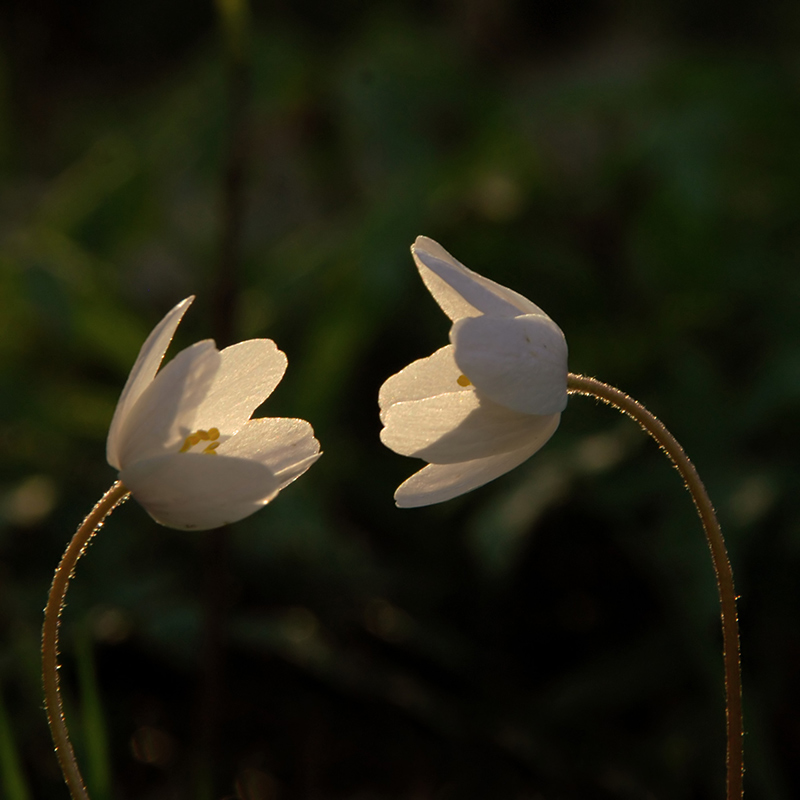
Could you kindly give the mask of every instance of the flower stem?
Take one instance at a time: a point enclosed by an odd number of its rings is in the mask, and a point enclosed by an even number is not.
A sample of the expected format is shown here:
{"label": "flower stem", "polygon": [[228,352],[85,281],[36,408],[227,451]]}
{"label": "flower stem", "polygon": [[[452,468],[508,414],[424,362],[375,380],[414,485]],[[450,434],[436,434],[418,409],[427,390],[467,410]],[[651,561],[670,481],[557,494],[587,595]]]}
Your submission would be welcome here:
{"label": "flower stem", "polygon": [[721,608],[726,701],[727,745],[727,800],[740,800],[743,794],[743,734],[739,632],[732,570],[719,523],[709,497],[696,469],[676,439],[658,419],[641,404],[618,389],[593,378],[570,373],[568,377],[568,393],[591,396],[616,408],[636,421],[659,445],[678,469],[692,497],[704,529],[716,576]]}
{"label": "flower stem", "polygon": [[114,509],[129,497],[129,490],[118,480],[105,494],[85,519],[72,538],[55,572],[46,607],[42,636],[42,664],[46,711],[55,749],[65,781],[74,800],[89,800],[89,796],[78,766],[67,729],[60,690],[58,656],[58,640],[61,614],[65,606],[66,593],[78,560],[86,550],[91,540],[103,525],[106,518]]}

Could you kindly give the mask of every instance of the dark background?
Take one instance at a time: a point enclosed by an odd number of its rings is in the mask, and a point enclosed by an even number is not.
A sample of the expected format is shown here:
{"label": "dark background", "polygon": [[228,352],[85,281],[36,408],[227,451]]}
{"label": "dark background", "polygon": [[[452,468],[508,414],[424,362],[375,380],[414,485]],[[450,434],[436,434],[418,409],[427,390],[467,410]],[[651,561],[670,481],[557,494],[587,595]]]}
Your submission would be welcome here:
{"label": "dark background", "polygon": [[116,476],[104,459],[107,427],[128,371],[148,331],[180,298],[198,294],[175,342],[273,337],[290,358],[286,378],[259,413],[310,419],[326,454],[268,508],[221,534],[185,534],[158,527],[133,500],[116,512],[79,567],[64,620],[62,670],[71,731],[94,798],[323,799],[698,800],[724,797],[724,715],[718,610],[712,569],[691,501],[658,449],[629,421],[585,398],[572,398],[555,438],[527,464],[472,495],[424,510],[397,510],[391,492],[422,463],[394,455],[378,442],[377,390],[386,377],[445,343],[449,324],[419,281],[407,248],[421,232],[435,238],[470,267],[529,296],[560,324],[570,345],[570,368],[619,385],[664,419],[693,458],[719,511],[741,596],[748,798],[790,800],[800,795],[800,582],[797,448],[800,412],[800,6],[795,2],[441,0],[435,3],[286,1],[253,5],[251,18],[236,17],[236,0],[219,5],[234,27],[226,40],[215,6],[186,0],[105,3],[13,0],[0,6],[0,579],[0,795],[11,800],[65,798],[42,707],[37,645],[50,576],[73,530]]}

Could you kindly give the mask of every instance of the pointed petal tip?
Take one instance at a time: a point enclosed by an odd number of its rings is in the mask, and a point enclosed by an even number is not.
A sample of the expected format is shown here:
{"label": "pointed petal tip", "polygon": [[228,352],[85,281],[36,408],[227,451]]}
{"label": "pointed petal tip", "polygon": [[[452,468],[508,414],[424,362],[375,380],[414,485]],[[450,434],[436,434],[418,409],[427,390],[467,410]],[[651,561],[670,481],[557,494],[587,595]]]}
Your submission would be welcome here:
{"label": "pointed petal tip", "polygon": [[167,316],[180,312],[181,319],[186,310],[192,305],[197,296],[193,294],[188,296],[179,302],[168,312]]}
{"label": "pointed petal tip", "polygon": [[417,500],[412,500],[408,498],[398,497],[396,493],[394,497],[395,501],[395,506],[402,509],[419,508],[430,504],[431,503],[420,502]]}
{"label": "pointed petal tip", "polygon": [[410,507],[407,501],[402,496],[399,487],[395,492],[393,496],[394,501],[397,508],[406,508]]}
{"label": "pointed petal tip", "polygon": [[195,295],[190,295],[173,307],[150,333],[141,347],[118,401],[109,429],[107,441],[107,459],[109,464],[119,470],[121,466],[120,459],[120,434],[126,418],[140,396],[154,378],[184,313],[195,299]]}
{"label": "pointed petal tip", "polygon": [[406,492],[402,491],[402,484],[395,493],[394,498],[396,507],[403,509],[422,508],[436,504],[440,501],[434,496],[430,496],[420,492]]}
{"label": "pointed petal tip", "polygon": [[433,239],[423,235],[417,237],[411,248],[411,253],[415,260],[422,261],[423,265],[429,268],[432,268],[428,261],[430,258],[458,268],[464,269],[463,265],[448,252],[443,246]]}
{"label": "pointed petal tip", "polygon": [[438,242],[431,238],[420,234],[415,240],[411,247],[412,255],[416,257],[421,256],[429,256],[448,263],[457,263],[451,254],[442,247]]}

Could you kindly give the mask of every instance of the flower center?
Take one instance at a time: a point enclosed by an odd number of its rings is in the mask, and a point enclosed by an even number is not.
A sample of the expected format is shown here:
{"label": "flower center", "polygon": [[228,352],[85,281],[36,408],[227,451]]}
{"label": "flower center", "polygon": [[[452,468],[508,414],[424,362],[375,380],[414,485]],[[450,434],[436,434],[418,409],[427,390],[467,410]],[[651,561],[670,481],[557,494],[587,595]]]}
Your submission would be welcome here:
{"label": "flower center", "polygon": [[183,453],[189,451],[201,442],[209,442],[202,452],[208,454],[215,455],[215,452],[220,443],[218,440],[220,436],[220,431],[216,428],[211,428],[207,430],[198,430],[187,436],[179,452]]}
{"label": "flower center", "polygon": [[465,387],[472,385],[471,381],[469,379],[466,375],[462,374],[457,378],[457,382],[460,386]]}

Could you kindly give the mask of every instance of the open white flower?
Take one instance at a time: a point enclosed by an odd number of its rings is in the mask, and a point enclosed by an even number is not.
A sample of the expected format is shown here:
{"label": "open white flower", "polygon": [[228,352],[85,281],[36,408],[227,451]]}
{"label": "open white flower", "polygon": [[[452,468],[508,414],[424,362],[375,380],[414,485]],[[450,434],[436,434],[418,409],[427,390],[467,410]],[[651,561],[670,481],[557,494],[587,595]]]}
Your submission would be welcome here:
{"label": "open white flower", "polygon": [[540,308],[522,296],[466,268],[430,238],[418,237],[411,250],[422,279],[438,304],[453,322],[449,345],[411,364],[382,384],[379,395],[383,444],[401,454],[420,458],[430,463],[399,486],[395,496],[398,507],[416,507],[441,502],[475,489],[509,471],[538,451],[554,433],[567,402],[567,345],[562,331]]}
{"label": "open white flower", "polygon": [[202,530],[213,528],[245,518],[273,499],[281,489],[305,472],[321,453],[310,424],[300,419],[276,418],[249,419],[256,408],[272,393],[286,371],[287,358],[270,339],[248,340],[218,351],[213,340],[201,341],[181,351],[159,372],[159,367],[182,316],[194,298],[190,297],[175,306],[152,332],[143,345],[121,395],[111,423],[107,443],[107,462],[119,471],[122,483],[157,522],[173,528]]}

